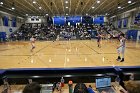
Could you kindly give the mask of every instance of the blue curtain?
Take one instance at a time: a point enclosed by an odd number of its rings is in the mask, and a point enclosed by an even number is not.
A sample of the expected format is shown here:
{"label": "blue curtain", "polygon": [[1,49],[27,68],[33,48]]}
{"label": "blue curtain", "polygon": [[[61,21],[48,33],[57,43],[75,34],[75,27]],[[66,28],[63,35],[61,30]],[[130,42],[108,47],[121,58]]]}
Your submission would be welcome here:
{"label": "blue curtain", "polygon": [[69,16],[71,17],[66,17],[66,23],[67,25],[69,21],[71,25],[76,26],[76,23],[81,23],[81,16]]}
{"label": "blue curtain", "polygon": [[59,26],[65,25],[65,17],[63,16],[59,17],[61,16],[56,16],[52,18],[54,19],[54,25],[61,25]]}
{"label": "blue curtain", "polygon": [[16,27],[16,18],[14,16],[12,19],[12,27]]}
{"label": "blue curtain", "polygon": [[94,18],[94,22],[92,23],[97,24],[103,24],[104,22],[104,16],[99,16]]}

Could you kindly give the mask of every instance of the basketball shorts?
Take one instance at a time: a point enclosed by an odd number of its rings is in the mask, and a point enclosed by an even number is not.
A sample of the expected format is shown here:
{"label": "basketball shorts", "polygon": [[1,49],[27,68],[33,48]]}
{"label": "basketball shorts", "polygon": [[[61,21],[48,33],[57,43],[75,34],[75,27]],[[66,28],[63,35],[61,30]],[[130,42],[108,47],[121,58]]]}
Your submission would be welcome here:
{"label": "basketball shorts", "polygon": [[124,54],[125,50],[125,47],[121,47],[117,49],[118,53],[120,53]]}

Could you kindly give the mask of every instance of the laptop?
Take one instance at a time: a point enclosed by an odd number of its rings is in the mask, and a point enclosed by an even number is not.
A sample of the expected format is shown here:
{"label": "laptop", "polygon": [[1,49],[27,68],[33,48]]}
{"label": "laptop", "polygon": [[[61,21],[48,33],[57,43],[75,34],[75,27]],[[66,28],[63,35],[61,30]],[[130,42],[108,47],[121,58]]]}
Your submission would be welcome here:
{"label": "laptop", "polygon": [[53,93],[53,84],[41,84],[42,88],[41,87],[41,92],[39,93]]}
{"label": "laptop", "polygon": [[96,78],[95,84],[96,82],[96,88],[98,92],[99,93],[117,93],[113,90],[115,89],[112,89],[111,84],[111,78],[109,77],[98,77],[100,78]]}

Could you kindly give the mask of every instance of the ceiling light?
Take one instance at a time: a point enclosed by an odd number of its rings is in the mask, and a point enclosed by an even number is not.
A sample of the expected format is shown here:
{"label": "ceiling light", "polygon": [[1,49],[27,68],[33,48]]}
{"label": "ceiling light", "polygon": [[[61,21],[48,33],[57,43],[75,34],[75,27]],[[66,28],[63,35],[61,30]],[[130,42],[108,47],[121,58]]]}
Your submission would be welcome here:
{"label": "ceiling light", "polygon": [[100,0],[97,0],[97,3],[100,3]]}
{"label": "ceiling light", "polygon": [[69,1],[65,1],[66,5],[68,2]]}
{"label": "ceiling light", "polygon": [[3,2],[0,2],[1,5],[3,5]]}
{"label": "ceiling light", "polygon": [[10,9],[14,10],[15,9],[15,5],[13,1],[12,8]]}
{"label": "ceiling light", "polygon": [[66,15],[68,15],[67,13]]}
{"label": "ceiling light", "polygon": [[34,0],[33,2],[35,5],[36,1]]}
{"label": "ceiling light", "polygon": [[93,10],[95,7],[92,7]]}
{"label": "ceiling light", "polygon": [[39,7],[39,9],[42,9],[42,7]]}
{"label": "ceiling light", "polygon": [[48,14],[45,15],[48,16]]}
{"label": "ceiling light", "polygon": [[13,10],[16,8],[12,7],[12,11]]}
{"label": "ceiling light", "polygon": [[121,7],[119,2],[118,5],[118,9],[122,8]]}
{"label": "ceiling light", "polygon": [[66,8],[68,8],[67,6]]}
{"label": "ceiling light", "polygon": [[88,15],[87,12],[86,15]]}
{"label": "ceiling light", "polygon": [[122,6],[118,6],[118,9],[122,8],[120,7]]}
{"label": "ceiling light", "polygon": [[130,0],[128,2],[129,4],[133,2]]}

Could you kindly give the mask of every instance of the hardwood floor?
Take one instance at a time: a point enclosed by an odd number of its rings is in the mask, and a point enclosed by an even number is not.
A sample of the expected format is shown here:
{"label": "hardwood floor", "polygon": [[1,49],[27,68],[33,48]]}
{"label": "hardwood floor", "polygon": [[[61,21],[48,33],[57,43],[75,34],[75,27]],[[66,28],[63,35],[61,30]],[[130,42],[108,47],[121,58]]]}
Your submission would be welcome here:
{"label": "hardwood floor", "polygon": [[97,47],[97,43],[96,40],[74,40],[72,41],[54,41],[56,42],[48,41],[36,41],[35,46],[36,44],[36,47],[33,52],[30,52],[30,50],[31,46],[29,42],[22,41],[10,42],[4,44],[0,44],[0,67],[1,69],[14,68],[62,68],[81,67],[88,67],[107,66],[140,66],[140,43],[133,42],[127,41],[126,45],[125,60],[123,63],[119,62],[116,61],[117,55],[116,47],[120,44],[116,40],[110,41],[103,40],[101,43],[102,43],[102,47],[100,48]]}

